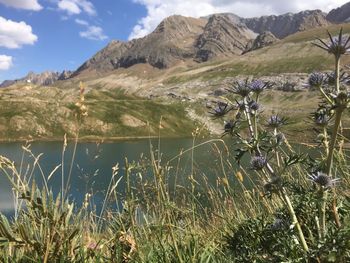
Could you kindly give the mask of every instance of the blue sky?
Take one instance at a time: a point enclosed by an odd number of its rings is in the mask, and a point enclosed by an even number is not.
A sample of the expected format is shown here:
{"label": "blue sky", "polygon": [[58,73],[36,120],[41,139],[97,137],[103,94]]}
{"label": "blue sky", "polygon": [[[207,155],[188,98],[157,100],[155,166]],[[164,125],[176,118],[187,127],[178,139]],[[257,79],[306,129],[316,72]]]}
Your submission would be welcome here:
{"label": "blue sky", "polygon": [[220,12],[232,12],[244,17],[248,17],[272,14],[280,14],[288,12],[296,12],[308,9],[320,9],[324,11],[328,11],[347,2],[347,0],[316,0],[312,1],[298,0],[291,1],[271,0],[247,0],[243,1],[235,0],[0,0],[0,82],[6,79],[15,79],[25,76],[29,71],[40,72],[47,70],[61,71],[65,69],[74,70],[113,39],[124,40],[141,37],[151,32],[163,18],[173,14],[178,14],[197,17]]}

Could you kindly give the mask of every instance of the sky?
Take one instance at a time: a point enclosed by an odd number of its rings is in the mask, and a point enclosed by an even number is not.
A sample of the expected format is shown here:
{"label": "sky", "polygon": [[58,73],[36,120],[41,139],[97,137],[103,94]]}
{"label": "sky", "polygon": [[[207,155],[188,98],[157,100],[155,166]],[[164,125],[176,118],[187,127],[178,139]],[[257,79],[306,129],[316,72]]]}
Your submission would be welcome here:
{"label": "sky", "polygon": [[204,16],[215,13],[226,12],[234,13],[242,17],[252,17],[273,14],[277,15],[289,12],[298,12],[304,10],[320,9],[327,12],[348,2],[349,0],[249,0],[0,0],[0,82],[6,79],[14,79],[24,77],[30,70],[37,73],[49,70],[55,71],[74,70],[114,39],[125,41],[135,38],[140,38],[153,31],[158,24],[166,17],[175,14],[196,17]]}

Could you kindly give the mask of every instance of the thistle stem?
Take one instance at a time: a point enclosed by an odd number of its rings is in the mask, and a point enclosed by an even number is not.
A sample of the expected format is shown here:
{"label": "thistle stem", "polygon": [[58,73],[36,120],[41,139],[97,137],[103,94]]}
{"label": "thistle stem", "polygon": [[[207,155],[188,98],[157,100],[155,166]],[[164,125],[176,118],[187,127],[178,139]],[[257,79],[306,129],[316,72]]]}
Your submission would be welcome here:
{"label": "thistle stem", "polygon": [[327,157],[326,170],[327,175],[330,176],[331,174],[332,167],[333,163],[333,159],[335,148],[337,136],[338,131],[340,126],[343,109],[341,108],[337,108],[335,122],[331,139],[329,149],[329,153]]}
{"label": "thistle stem", "polygon": [[340,91],[340,56],[335,56],[335,79],[336,91],[338,95]]}
{"label": "thistle stem", "polygon": [[325,126],[323,129],[323,135],[324,137],[323,142],[325,149],[326,156],[330,155],[329,154],[329,145],[328,136],[327,129]]}
{"label": "thistle stem", "polygon": [[[302,230],[299,222],[296,216],[295,211],[288,195],[284,187],[281,187],[280,192],[280,197],[284,202],[287,207],[289,213],[292,220],[292,224],[295,225],[301,243],[304,250],[307,252],[309,251],[308,245],[307,244]],[[272,176],[276,176],[276,175],[273,169],[269,163],[267,163],[266,166],[267,169]],[[260,150],[258,149],[256,150],[259,155],[261,155]]]}
{"label": "thistle stem", "polygon": [[326,215],[325,217],[326,209],[327,194],[327,190],[326,192],[323,188],[321,189],[320,190],[320,201],[319,205],[320,227],[320,231],[319,235],[321,240],[323,241],[325,239],[326,231]]}
{"label": "thistle stem", "polygon": [[254,131],[250,115],[249,110],[248,112],[248,107],[246,97],[244,97],[243,100],[244,106],[244,110],[247,118],[249,131],[250,133],[251,138],[255,138],[254,133]]}
{"label": "thistle stem", "polygon": [[307,253],[309,250],[308,246],[307,244],[302,230],[298,220],[295,213],[293,206],[284,188],[282,187],[280,191],[283,199],[286,205],[292,220],[292,224],[295,226],[301,242],[303,248]]}

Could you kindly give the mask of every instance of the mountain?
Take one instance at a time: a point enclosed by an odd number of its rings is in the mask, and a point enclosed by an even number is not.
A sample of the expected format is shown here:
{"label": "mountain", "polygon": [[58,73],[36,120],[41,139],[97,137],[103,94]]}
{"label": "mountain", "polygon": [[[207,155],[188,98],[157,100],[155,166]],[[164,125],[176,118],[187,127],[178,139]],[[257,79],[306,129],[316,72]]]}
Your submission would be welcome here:
{"label": "mountain", "polygon": [[254,40],[249,42],[246,47],[245,52],[245,53],[271,45],[277,42],[279,40],[269,31],[265,31],[257,36]]}
{"label": "mountain", "polygon": [[205,19],[199,19],[175,15],[164,19],[152,33],[142,38],[132,40],[128,42],[112,41],[107,46],[86,62],[72,75],[75,76],[83,72],[104,72],[112,70],[116,68],[126,68],[139,63],[147,63],[154,67],[162,69],[169,67],[174,64],[179,60],[194,57],[196,51],[194,44],[195,40],[203,31],[206,21]]}
{"label": "mountain", "polygon": [[347,3],[338,8],[331,10],[326,17],[327,19],[328,20],[334,23],[350,22],[350,2]]}
{"label": "mountain", "polygon": [[277,16],[273,15],[269,16],[265,16],[254,18],[248,18],[242,20],[250,30],[260,34],[265,31],[269,31],[278,38],[282,39],[283,38],[299,31],[304,31],[312,28],[326,26],[330,24],[327,20],[325,14],[320,10],[313,10],[311,11],[303,11],[295,14],[289,13],[282,15]]}
{"label": "mountain", "polygon": [[[207,17],[199,18],[186,17],[178,15],[171,16],[163,20],[154,31],[145,37],[125,42],[115,40],[111,42],[104,48],[87,61],[74,72],[72,77],[82,74],[87,75],[91,73],[99,74],[103,74],[119,68],[127,68],[137,64],[148,64],[159,69],[169,68],[181,61],[190,61],[203,62],[217,58],[228,57],[236,55],[240,55],[250,50],[263,47],[268,44],[274,43],[276,38],[280,39],[299,31],[307,30],[312,28],[326,26],[330,24],[326,19],[325,14],[319,10],[314,10],[310,11],[305,11],[294,14],[289,13],[277,16],[265,16],[257,18],[242,18],[234,14],[227,13],[211,15]],[[268,34],[263,33],[267,31],[272,32]],[[255,38],[260,35],[259,39]],[[254,47],[252,46],[255,40]]]}
{"label": "mountain", "polygon": [[29,72],[25,77],[19,79],[13,80],[7,80],[3,81],[0,85],[0,88],[3,88],[8,87],[16,83],[30,83],[41,86],[49,86],[53,84],[57,81],[60,80],[64,80],[68,79],[71,75],[73,71],[68,71],[64,70],[63,72],[59,72],[47,71],[40,73]]}
{"label": "mountain", "polygon": [[234,54],[240,55],[245,50],[248,43],[256,37],[256,33],[252,31],[244,24],[240,22],[240,18],[232,14],[218,14],[210,16],[210,17],[204,29],[204,31],[199,37],[195,45],[198,51],[196,53],[195,57],[196,61],[203,62],[219,56],[228,56]]}

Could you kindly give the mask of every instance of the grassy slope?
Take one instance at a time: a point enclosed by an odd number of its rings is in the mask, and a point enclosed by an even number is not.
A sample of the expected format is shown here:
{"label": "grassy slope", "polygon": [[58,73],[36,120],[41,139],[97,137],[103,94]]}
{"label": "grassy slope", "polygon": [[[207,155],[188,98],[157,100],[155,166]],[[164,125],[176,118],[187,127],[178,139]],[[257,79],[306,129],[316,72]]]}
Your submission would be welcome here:
{"label": "grassy slope", "polygon": [[[161,134],[165,136],[189,136],[194,128],[195,123],[186,116],[185,107],[179,103],[169,104],[165,104],[152,100],[135,98],[134,96],[126,96],[118,90],[103,91],[105,90],[92,89],[86,92],[86,104],[88,108],[88,116],[84,121],[80,129],[80,137],[84,138],[86,136],[92,139],[98,137],[120,137],[157,136],[160,118],[162,118],[162,125]],[[29,138],[54,139],[62,139],[65,132],[70,136],[74,136],[76,129],[76,122],[73,109],[75,103],[74,99],[78,97],[77,90],[62,90],[55,88],[47,88],[34,87],[35,92],[30,92],[30,96],[24,91],[22,87],[8,89],[2,90],[0,94],[1,99],[0,116],[0,137],[4,140],[25,139]],[[124,115],[132,116],[141,122],[138,127],[132,127],[132,124],[125,122],[122,117]],[[44,94],[49,90],[49,94]],[[20,95],[25,93],[25,97]]]}
{"label": "grassy slope", "polygon": [[[330,70],[333,65],[333,58],[313,45],[312,42],[318,37],[323,38],[327,37],[325,28],[318,28],[289,36],[272,46],[229,59],[221,60],[200,64],[189,63],[164,71],[155,70],[145,65],[139,65],[129,69],[120,70],[110,75],[96,77],[88,76],[84,79],[87,86],[86,103],[89,109],[89,116],[80,131],[80,136],[101,137],[157,136],[158,132],[159,122],[162,117],[162,128],[161,132],[163,136],[189,136],[196,125],[186,116],[185,107],[189,105],[180,102],[168,104],[163,101],[152,100],[136,97],[130,94],[138,95],[137,88],[150,89],[160,83],[166,86],[181,85],[189,81],[219,79],[241,75],[248,75],[261,76],[272,74],[295,72],[311,72],[315,70]],[[5,140],[31,137],[36,138],[61,138],[66,133],[73,137],[75,130],[75,124],[72,107],[78,95],[78,88],[79,78],[64,82],[59,82],[56,87],[46,88],[33,87],[29,89],[24,84],[0,91],[0,136]],[[297,131],[302,135],[302,128],[306,127],[311,129],[311,124],[304,121],[316,107],[318,101],[316,93],[288,93],[272,91],[266,94],[263,100],[266,106],[264,110],[266,115],[273,113],[285,113],[294,117],[297,121],[289,127],[291,133]],[[122,120],[125,114],[146,123],[138,127],[132,127]],[[336,33],[340,26],[328,26],[331,33]],[[343,27],[345,33],[350,32],[350,25],[346,23]],[[344,57],[342,65],[350,63],[350,57]],[[191,106],[196,108],[203,107],[203,104]],[[201,113],[206,113],[204,108]]]}

